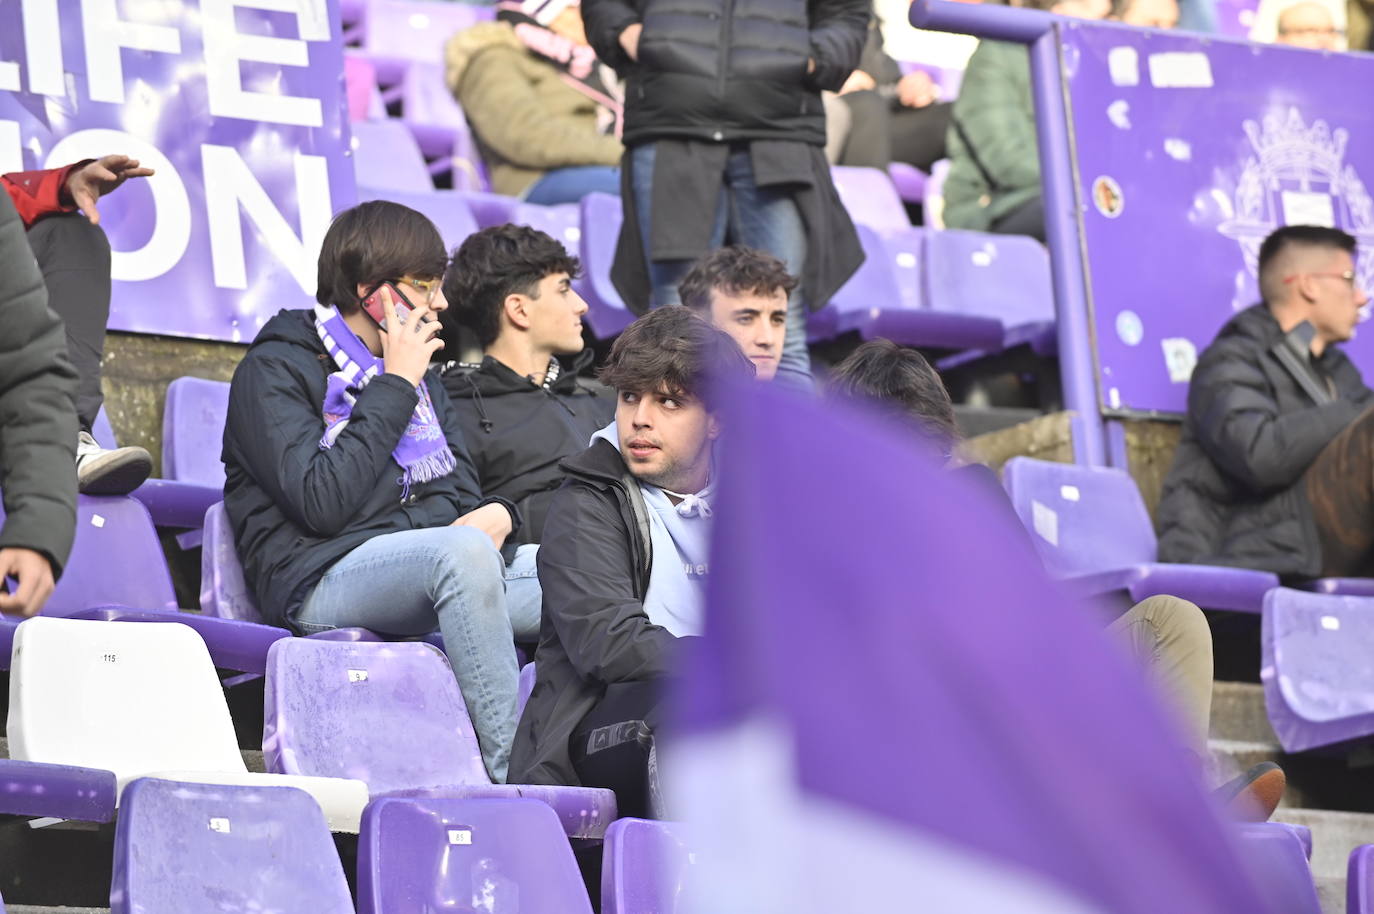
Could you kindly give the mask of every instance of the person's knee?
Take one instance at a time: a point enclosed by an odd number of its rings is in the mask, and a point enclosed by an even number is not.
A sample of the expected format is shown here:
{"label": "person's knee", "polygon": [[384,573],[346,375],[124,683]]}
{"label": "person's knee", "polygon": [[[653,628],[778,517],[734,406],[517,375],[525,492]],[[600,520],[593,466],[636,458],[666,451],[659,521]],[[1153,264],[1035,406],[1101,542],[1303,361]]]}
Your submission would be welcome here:
{"label": "person's knee", "polygon": [[428,547],[426,554],[434,574],[438,576],[460,576],[471,578],[476,575],[489,574],[494,575],[497,582],[501,580],[501,559],[490,537],[476,527],[458,526],[448,526],[427,531]]}
{"label": "person's knee", "polygon": [[1136,608],[1136,612],[1163,638],[1168,637],[1211,649],[1211,636],[1210,627],[1201,609],[1190,601],[1170,595],[1155,595],[1141,602]]}
{"label": "person's knee", "polygon": [[102,263],[108,264],[111,256],[110,243],[103,229],[98,225],[94,225],[81,213],[65,213],[51,215],[41,219],[27,231],[30,243],[41,263],[55,257],[72,258],[86,266]]}

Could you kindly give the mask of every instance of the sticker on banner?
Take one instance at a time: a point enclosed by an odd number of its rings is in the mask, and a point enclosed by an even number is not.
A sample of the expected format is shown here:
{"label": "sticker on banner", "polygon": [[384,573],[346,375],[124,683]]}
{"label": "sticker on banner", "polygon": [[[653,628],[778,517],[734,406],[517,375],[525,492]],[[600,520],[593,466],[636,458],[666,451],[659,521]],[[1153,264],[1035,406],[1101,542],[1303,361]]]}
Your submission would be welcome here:
{"label": "sticker on banner", "polygon": [[1164,141],[1164,150],[1170,157],[1178,161],[1185,162],[1190,161],[1192,157],[1192,147],[1187,141],[1179,138],[1169,138]]}
{"label": "sticker on banner", "polygon": [[1129,346],[1137,346],[1143,338],[1143,324],[1137,313],[1131,310],[1123,310],[1117,316],[1115,323],[1117,335],[1122,342]]}
{"label": "sticker on banner", "polygon": [[1032,515],[1033,529],[1040,537],[1056,547],[1059,545],[1058,534],[1058,515],[1054,510],[1038,501],[1032,500]]}
{"label": "sticker on banner", "polygon": [[368,680],[368,673],[366,670],[354,669],[348,669],[348,679],[350,683],[360,683]]}
{"label": "sticker on banner", "polygon": [[1311,225],[1329,227],[1335,227],[1335,215],[1332,196],[1325,193],[1283,190],[1281,196],[1284,221],[1286,225]]}
{"label": "sticker on banner", "polygon": [[209,820],[209,828],[213,831],[224,834],[229,834],[231,831],[230,819],[221,817],[214,817]]}
{"label": "sticker on banner", "polygon": [[1111,49],[1108,53],[1108,63],[1110,75],[1113,84],[1117,86],[1135,86],[1139,84],[1139,58],[1137,50],[1133,47],[1127,46],[1120,46]]}
{"label": "sticker on banner", "polygon": [[1326,615],[1321,618],[1321,624],[1323,629],[1331,631],[1338,631],[1341,626],[1339,618],[1331,615]]}
{"label": "sticker on banner", "polygon": [[1151,84],[1157,89],[1172,88],[1211,88],[1213,84],[1213,77],[1209,59],[1206,54],[1199,52],[1167,52],[1148,55],[1148,66]]}
{"label": "sticker on banner", "polygon": [[1098,211],[1103,215],[1109,218],[1117,218],[1124,209],[1124,197],[1120,185],[1112,177],[1103,175],[1094,180],[1092,187],[1092,199]]}
{"label": "sticker on banner", "polygon": [[472,830],[464,828],[462,829],[448,829],[448,841],[450,845],[461,846],[472,845]]}
{"label": "sticker on banner", "polygon": [[1197,360],[1197,350],[1192,341],[1186,338],[1169,338],[1161,340],[1161,344],[1169,377],[1172,383],[1187,383],[1190,379]]}
{"label": "sticker on banner", "polygon": [[1129,103],[1122,99],[1118,99],[1110,104],[1107,109],[1107,115],[1110,122],[1119,129],[1124,130],[1128,130],[1132,127],[1129,118]]}
{"label": "sticker on banner", "polygon": [[1113,387],[1108,390],[1108,398],[1110,407],[1114,409],[1119,409],[1122,403],[1119,388]]}

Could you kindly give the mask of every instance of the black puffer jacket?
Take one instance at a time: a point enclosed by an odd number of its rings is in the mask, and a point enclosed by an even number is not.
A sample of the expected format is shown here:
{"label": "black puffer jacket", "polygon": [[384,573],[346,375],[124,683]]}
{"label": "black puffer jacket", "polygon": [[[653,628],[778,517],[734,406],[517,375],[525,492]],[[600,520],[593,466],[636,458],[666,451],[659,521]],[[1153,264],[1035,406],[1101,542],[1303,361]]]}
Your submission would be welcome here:
{"label": "black puffer jacket", "polygon": [[608,684],[664,678],[675,669],[675,656],[685,640],[650,622],[643,608],[652,566],[648,511],[638,485],[613,445],[600,439],[584,452],[562,463],[569,477],[552,502],[537,560],[543,596],[543,615],[536,659],[537,679],[514,738],[508,776],[509,783],[580,785],[571,761],[569,742],[574,729],[601,698]]}
{"label": "black puffer jacket", "polygon": [[[666,138],[732,142],[762,139],[789,139],[823,146],[826,126],[819,90],[837,91],[859,63],[872,3],[864,0],[583,0],[582,8],[588,39],[602,60],[612,65],[626,80],[624,143],[631,145]],[[637,63],[630,60],[618,42],[621,32],[636,21],[643,24]],[[815,71],[807,74],[807,59],[815,60]]]}
{"label": "black puffer jacket", "polygon": [[287,625],[309,591],[331,565],[370,538],[387,533],[445,525],[481,504],[482,498],[460,427],[436,370],[426,377],[430,397],[458,465],[452,473],[432,482],[413,485],[404,502],[397,481],[403,472],[390,454],[404,433],[419,398],[414,387],[395,375],[379,374],[358,394],[348,425],[329,450],[318,446],[325,429],[322,413],[327,377],[336,369],[314,327],[313,310],[281,311],[264,326],[235,371],[231,386],[222,457],[226,470],[225,503],[246,580],[253,589],[264,617],[272,624]]}
{"label": "black puffer jacket", "polygon": [[1303,484],[1303,474],[1323,448],[1374,400],[1354,365],[1339,348],[1329,347],[1311,363],[1321,381],[1329,380],[1337,400],[1318,406],[1271,349],[1284,338],[1280,326],[1262,303],[1239,313],[1228,322],[1200,358],[1191,378],[1184,431],[1158,508],[1159,554],[1161,561],[1237,566],[1308,578],[1321,573],[1320,543]]}
{"label": "black puffer jacket", "polygon": [[55,578],[60,576],[74,539],[77,498],[75,452],[78,429],[74,401],[77,377],[69,359],[63,323],[47,306],[47,292],[19,215],[8,194],[0,191],[0,442],[0,478],[3,482],[4,518],[0,531],[0,548],[13,547],[34,550],[48,559]]}
{"label": "black puffer jacket", "polygon": [[524,520],[519,535],[510,541],[539,544],[550,502],[565,477],[559,462],[585,450],[593,434],[611,422],[615,408],[613,392],[580,379],[577,373],[595,357],[588,348],[566,365],[560,363],[560,373],[548,387],[537,385],[488,355],[478,366],[451,364],[443,370],[443,381],[460,424],[483,492],[504,497],[516,504]]}

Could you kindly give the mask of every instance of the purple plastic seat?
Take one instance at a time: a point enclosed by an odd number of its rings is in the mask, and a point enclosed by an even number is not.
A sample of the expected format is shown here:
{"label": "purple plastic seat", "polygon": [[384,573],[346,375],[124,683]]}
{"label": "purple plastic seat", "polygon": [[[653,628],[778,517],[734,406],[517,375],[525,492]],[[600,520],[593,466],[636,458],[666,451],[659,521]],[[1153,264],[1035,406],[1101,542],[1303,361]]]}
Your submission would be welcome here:
{"label": "purple plastic seat", "polygon": [[1286,588],[1275,588],[1265,597],[1261,630],[1262,650],[1261,679],[1264,687],[1267,715],[1282,746],[1290,753],[1374,735],[1374,667],[1368,662],[1374,647],[1374,598],[1310,593]]}
{"label": "purple plastic seat", "polygon": [[435,797],[420,799],[379,798],[369,804],[363,815],[358,854],[358,914],[411,914],[446,911],[483,911],[534,914],[591,914],[592,909],[576,863],[557,817],[545,804],[529,799],[460,799]]}
{"label": "purple plastic seat", "polygon": [[1374,578],[1321,578],[1310,582],[1302,589],[1308,589],[1318,593],[1374,597]]}
{"label": "purple plastic seat", "polygon": [[516,211],[521,204],[520,199],[487,191],[464,191],[459,194],[470,208],[479,226],[485,228],[497,226],[514,221]]}
{"label": "purple plastic seat", "polygon": [[682,824],[622,817],[607,829],[604,845],[602,873],[602,914],[676,914],[689,868],[695,857],[682,839]]}
{"label": "purple plastic seat", "polygon": [[348,104],[350,121],[355,122],[386,117],[386,111],[376,79],[376,71],[372,61],[358,54],[346,52],[344,58],[345,87]]}
{"label": "purple plastic seat", "polygon": [[941,349],[994,349],[1000,346],[1003,336],[1003,324],[992,318],[939,312],[923,307],[909,307],[907,301],[920,287],[908,273],[909,290],[905,295],[890,260],[889,249],[883,238],[868,225],[858,224],[856,228],[867,257],[859,269],[824,308],[812,313],[808,322],[808,338],[814,342],[833,338],[848,332],[857,332],[862,339],[886,338],[904,345]]}
{"label": "purple plastic seat", "polygon": [[105,606],[90,608],[71,614],[69,618],[103,621],[162,623],[174,622],[189,626],[202,637],[217,668],[259,675],[264,673],[268,650],[275,641],[292,636],[287,630],[262,623],[200,615],[196,613],[138,609],[124,606]]}
{"label": "purple plastic seat", "polygon": [[988,317],[1000,321],[1006,329],[1001,349],[1026,344],[1042,356],[1056,352],[1055,309],[1047,248],[1030,237],[951,230],[930,232],[927,237],[925,281],[927,305],[934,310]]}
{"label": "purple plastic seat", "polygon": [[517,224],[526,225],[544,232],[560,242],[571,253],[575,254],[580,250],[582,233],[580,205],[571,203],[548,206],[520,202],[513,211],[511,221]]}
{"label": "purple plastic seat", "polygon": [[1366,844],[1355,847],[1350,853],[1347,870],[1347,914],[1374,914],[1374,845]]}
{"label": "purple plastic seat", "polygon": [[164,555],[148,510],[139,500],[129,497],[95,497],[78,495],[75,543],[63,574],[43,611],[44,616],[69,616],[83,609],[110,604],[119,604],[137,608],[177,611],[178,605]]}
{"label": "purple plastic seat", "polygon": [[363,30],[363,47],[376,66],[379,79],[385,86],[399,81],[406,67],[413,62],[440,64],[444,61],[444,46],[455,33],[483,21],[494,19],[494,8],[477,5],[419,0],[369,0]]}
{"label": "purple plastic seat", "polygon": [[222,491],[225,483],[225,471],[220,456],[229,402],[229,383],[194,377],[179,377],[168,385],[163,415],[162,472],[166,479],[199,484]]}
{"label": "purple plastic seat", "polygon": [[471,234],[478,230],[478,225],[465,201],[454,191],[432,189],[414,193],[382,188],[365,187],[360,185],[358,191],[359,201],[376,200],[389,200],[407,206],[420,212],[429,218],[438,229],[446,247],[451,250],[459,245]]}
{"label": "purple plastic seat", "polygon": [[427,169],[431,175],[452,173],[452,188],[467,191],[483,191],[489,187],[488,175],[473,133],[460,106],[445,84],[443,65],[436,63],[415,62],[406,69],[398,91],[402,118],[414,137],[423,156],[431,161]]}
{"label": "purple plastic seat", "polygon": [[410,130],[399,120],[356,121],[352,126],[352,151],[355,173],[360,188],[365,186],[377,191],[423,194],[434,190],[434,185],[425,161]]}
{"label": "purple plastic seat", "polygon": [[905,203],[919,203],[923,200],[927,176],[924,172],[909,163],[895,161],[890,163],[887,170],[888,175],[900,198]]}
{"label": "purple plastic seat", "polygon": [[833,166],[831,170],[832,178],[842,203],[856,224],[868,226],[881,234],[912,227],[905,208],[889,174],[876,168]]}
{"label": "purple plastic seat", "polygon": [[1111,468],[1091,468],[1018,457],[1006,462],[1003,481],[1019,518],[1024,522],[1048,571],[1085,595],[1125,591],[1135,603],[1153,595],[1166,594],[1190,600],[1204,608],[1259,613],[1266,593],[1279,584],[1277,576],[1264,572],[1215,566],[1167,564],[1156,562],[1157,542],[1148,513],[1132,478],[1124,471]]}
{"label": "purple plastic seat", "polygon": [[188,912],[249,911],[310,912],[314,914],[353,914],[354,910],[339,857],[319,806],[307,793],[293,787],[252,787],[213,785],[146,778],[135,780],[125,789],[116,830],[111,895],[111,914],[184,914]]}
{"label": "purple plastic seat", "polygon": [[40,818],[46,817],[94,822],[108,822],[115,818],[117,783],[114,772],[94,768],[4,759],[0,763],[0,814]]}
{"label": "purple plastic seat", "polygon": [[592,192],[581,200],[581,234],[580,255],[585,274],[578,284],[579,294],[588,302],[589,311],[585,318],[597,338],[605,340],[615,336],[635,319],[636,315],[628,309],[611,282],[610,272],[623,219],[622,200],[617,196]]}
{"label": "purple plastic seat", "polygon": [[1236,825],[1239,849],[1254,882],[1264,895],[1272,901],[1273,909],[1288,914],[1323,914],[1303,846],[1299,838],[1289,830],[1266,823]]}
{"label": "purple plastic seat", "polygon": [[288,639],[274,644],[268,656],[263,753],[268,772],[354,777],[367,783],[372,796],[475,797],[526,796],[552,805],[569,837],[599,839],[615,816],[615,799],[612,791],[587,788],[491,784],[464,701],[449,664],[431,645],[411,642],[383,643],[324,642],[312,639]]}

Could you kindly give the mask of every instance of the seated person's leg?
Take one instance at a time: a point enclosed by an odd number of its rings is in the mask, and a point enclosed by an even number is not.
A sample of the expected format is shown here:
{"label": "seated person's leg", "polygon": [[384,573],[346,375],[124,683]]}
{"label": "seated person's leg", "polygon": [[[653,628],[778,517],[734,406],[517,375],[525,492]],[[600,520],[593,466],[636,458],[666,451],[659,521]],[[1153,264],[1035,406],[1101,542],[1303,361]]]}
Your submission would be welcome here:
{"label": "seated person's leg", "polygon": [[305,600],[294,621],[307,633],[355,625],[393,636],[419,636],[438,629],[442,632],[448,656],[474,725],[487,769],[495,782],[504,782],[517,716],[518,666],[513,644],[515,634],[507,608],[502,561],[490,538],[475,527],[453,526],[397,532],[378,536],[359,546],[330,568]]}
{"label": "seated person's leg", "polygon": [[1195,604],[1176,597],[1160,595],[1148,598],[1135,606],[1109,626],[1108,631],[1125,644],[1131,654],[1149,674],[1169,700],[1178,720],[1184,725],[1190,748],[1202,758],[1206,758],[1213,678],[1213,655],[1211,631],[1205,616]]}
{"label": "seated person's leg", "polygon": [[1341,577],[1348,576],[1374,577],[1374,408],[1364,412],[1322,450],[1305,474],[1305,486],[1320,540],[1323,576]]}
{"label": "seated person's leg", "polygon": [[1046,238],[1044,212],[1042,198],[1038,195],[996,220],[991,226],[991,230],[996,233],[1022,235],[1027,235],[1043,242]]}
{"label": "seated person's leg", "polygon": [[592,165],[588,166],[572,166],[548,171],[529,188],[525,196],[526,203],[549,206],[577,202],[586,194],[596,192],[620,196],[620,171],[617,167]]}
{"label": "seated person's leg", "polygon": [[106,451],[98,447],[89,433],[103,401],[101,389],[101,362],[111,299],[111,249],[103,230],[79,213],[55,214],[39,220],[26,234],[44,277],[51,309],[64,321],[70,358],[78,374],[76,405],[80,427],[77,462],[80,491],[89,494],[124,494],[141,485],[151,471],[151,457],[144,448],[132,447]]}
{"label": "seated person's leg", "polygon": [[850,113],[850,128],[838,161],[842,166],[869,167],[886,170],[891,160],[890,116],[890,101],[874,91],[860,91],[849,93],[840,97]]}
{"label": "seated person's leg", "polygon": [[642,818],[650,817],[654,811],[651,796],[649,772],[654,735],[659,723],[659,701],[665,685],[659,679],[609,684],[601,699],[574,729],[570,746],[571,758],[579,779],[584,786],[608,788],[616,792],[619,815]]}
{"label": "seated person's leg", "polygon": [[908,163],[928,173],[936,160],[947,158],[946,140],[952,108],[952,103],[939,103],[920,108],[899,107],[891,112],[891,159]]}

